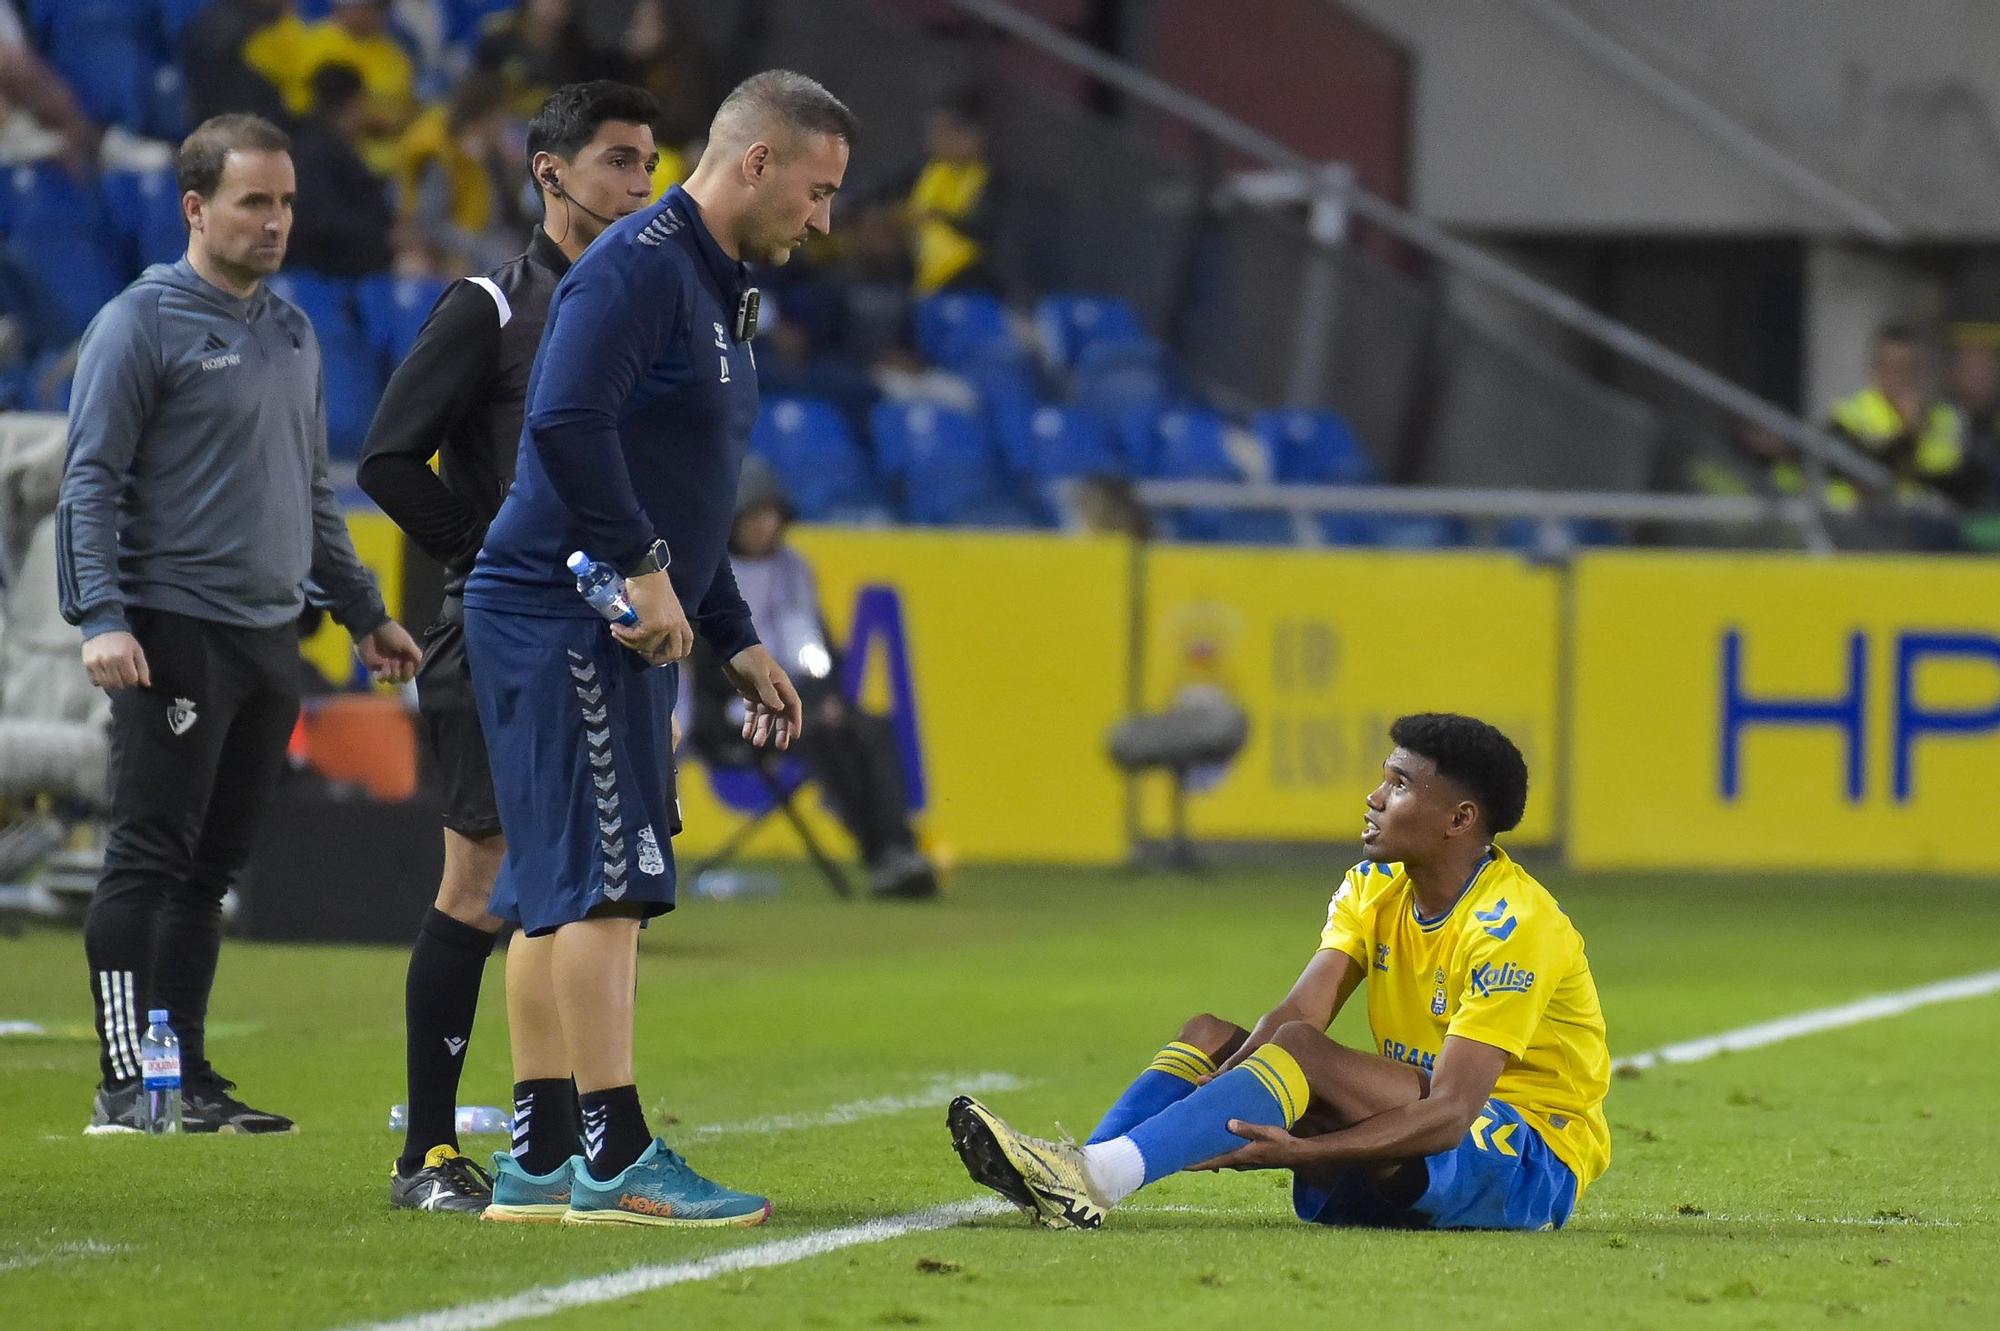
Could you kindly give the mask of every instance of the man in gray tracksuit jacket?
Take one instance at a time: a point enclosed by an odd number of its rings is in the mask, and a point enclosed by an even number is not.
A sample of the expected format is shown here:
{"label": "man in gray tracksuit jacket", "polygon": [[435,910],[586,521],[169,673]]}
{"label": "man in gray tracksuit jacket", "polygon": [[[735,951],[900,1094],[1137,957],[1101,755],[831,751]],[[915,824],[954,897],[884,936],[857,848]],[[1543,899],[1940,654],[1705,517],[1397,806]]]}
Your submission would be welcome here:
{"label": "man in gray tracksuit jacket", "polygon": [[105,863],[84,932],[102,1064],[91,1132],[133,1131],[144,1126],[139,1043],[149,1009],[165,1009],[181,1041],[186,1131],[288,1132],[291,1120],[244,1106],[206,1059],[204,1024],[220,943],[220,902],[241,867],[298,714],[298,619],[306,601],[326,609],[355,636],[360,656],[379,679],[409,679],[421,655],[409,635],[387,615],[373,579],[354,554],[327,472],[321,354],[309,320],[263,285],[283,261],[295,179],[284,133],[254,116],[222,116],[203,124],[181,147],[178,167],[190,250],[177,264],[153,266],[98,314],[82,340],[69,420],[70,443],[57,514],[59,592],[64,617],[82,628],[85,671],[111,694],[111,790]]}

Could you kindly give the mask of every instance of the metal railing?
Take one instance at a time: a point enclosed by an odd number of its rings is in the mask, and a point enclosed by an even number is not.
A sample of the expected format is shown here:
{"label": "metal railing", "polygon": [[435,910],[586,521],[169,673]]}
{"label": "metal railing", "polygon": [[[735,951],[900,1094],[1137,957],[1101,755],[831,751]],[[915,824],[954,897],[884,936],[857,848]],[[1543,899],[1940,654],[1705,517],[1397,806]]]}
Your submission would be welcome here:
{"label": "metal railing", "polygon": [[1530,520],[1543,528],[1542,546],[1560,550],[1568,541],[1562,525],[1574,521],[1597,521],[1621,524],[1654,523],[1693,527],[1784,527],[1796,533],[1801,543],[1811,545],[1820,526],[1819,506],[1807,498],[1722,495],[1687,495],[1413,486],[1334,486],[1194,481],[1146,481],[1134,486],[1135,497],[1150,510],[1220,509],[1282,512],[1291,517],[1296,538],[1304,545],[1327,544],[1319,519],[1328,514],[1392,516],[1438,516],[1497,521]]}
{"label": "metal railing", "polygon": [[1508,0],[1514,7],[1532,16],[1598,63],[1696,128],[1722,148],[1792,194],[1835,217],[1843,225],[1877,243],[1892,246],[1908,243],[1908,228],[1742,122],[1693,87],[1659,67],[1560,0]]}
{"label": "metal railing", "polygon": [[[1563,328],[1638,365],[1710,407],[1775,433],[1798,450],[1809,473],[1809,493],[1823,495],[1825,473],[1837,474],[1871,490],[1887,490],[1894,480],[1889,470],[1860,451],[1648,337],[1452,235],[1431,222],[1357,186],[1350,174],[1311,160],[1251,126],[1128,63],[1107,54],[998,0],[949,0],[953,6],[985,24],[1115,88],[1135,100],[1270,168],[1299,173],[1352,213],[1469,278],[1505,294]],[[1926,495],[1910,505],[1926,513],[1946,513],[1947,505]],[[1823,530],[1808,542],[1816,548],[1832,548]],[[1816,500],[1800,502],[1815,512],[1810,527],[1823,509]]]}

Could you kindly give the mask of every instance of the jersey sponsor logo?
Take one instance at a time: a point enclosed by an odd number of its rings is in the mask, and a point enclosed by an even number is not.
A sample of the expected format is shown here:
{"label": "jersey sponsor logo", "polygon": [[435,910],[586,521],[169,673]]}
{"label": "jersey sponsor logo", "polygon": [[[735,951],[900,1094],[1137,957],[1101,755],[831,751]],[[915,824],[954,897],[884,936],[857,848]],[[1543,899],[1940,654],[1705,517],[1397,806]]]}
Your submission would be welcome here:
{"label": "jersey sponsor logo", "polygon": [[728,350],[728,344],[723,324],[716,322],[712,324],[715,347],[722,350]]}
{"label": "jersey sponsor logo", "polygon": [[241,353],[230,352],[225,354],[217,355],[204,358],[200,363],[201,370],[205,372],[215,371],[240,365],[242,361]]}
{"label": "jersey sponsor logo", "polygon": [[1384,1056],[1399,1062],[1418,1068],[1427,1074],[1431,1073],[1434,1069],[1436,1057],[1434,1053],[1391,1039],[1384,1038],[1382,1042],[1382,1052]]}
{"label": "jersey sponsor logo", "polygon": [[641,872],[650,876],[657,876],[665,873],[665,862],[653,828],[649,825],[640,830],[638,838],[638,866]]}
{"label": "jersey sponsor logo", "polygon": [[1472,970],[1468,978],[1469,986],[1476,995],[1483,997],[1494,993],[1509,992],[1526,993],[1537,979],[1535,972],[1524,969],[1511,962],[1506,962],[1496,966],[1491,963],[1483,963]]}
{"label": "jersey sponsor logo", "polygon": [[168,710],[167,721],[171,733],[177,737],[185,735],[198,721],[197,704],[192,700],[178,696]]}

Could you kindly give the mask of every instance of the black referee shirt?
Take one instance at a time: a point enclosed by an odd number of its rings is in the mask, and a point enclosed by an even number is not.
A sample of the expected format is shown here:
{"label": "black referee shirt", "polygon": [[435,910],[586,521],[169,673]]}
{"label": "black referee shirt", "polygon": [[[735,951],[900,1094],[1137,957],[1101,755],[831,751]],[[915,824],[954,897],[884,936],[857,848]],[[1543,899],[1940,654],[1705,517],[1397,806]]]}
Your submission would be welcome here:
{"label": "black referee shirt", "polygon": [[480,276],[454,282],[439,299],[410,353],[390,378],[367,437],[358,475],[359,486],[422,548],[446,567],[446,594],[459,594],[490,523],[511,484],[519,447],[529,379],[555,288],[571,262],[539,227],[523,255]]}

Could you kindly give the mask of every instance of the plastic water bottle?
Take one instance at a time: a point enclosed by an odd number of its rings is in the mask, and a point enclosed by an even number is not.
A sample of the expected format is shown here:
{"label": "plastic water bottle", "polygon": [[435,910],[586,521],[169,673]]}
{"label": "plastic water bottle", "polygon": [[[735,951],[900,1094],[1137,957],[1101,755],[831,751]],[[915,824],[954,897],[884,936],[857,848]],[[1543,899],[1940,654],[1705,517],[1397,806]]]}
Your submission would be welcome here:
{"label": "plastic water bottle", "polygon": [[775,874],[752,870],[711,869],[697,876],[693,885],[694,894],[713,900],[729,900],[774,895],[779,891],[779,880]]}
{"label": "plastic water bottle", "polygon": [[[455,1127],[458,1135],[506,1135],[512,1132],[512,1116],[506,1110],[493,1106],[460,1105],[455,1109]],[[389,1116],[389,1131],[402,1132],[407,1129],[408,1109],[406,1103],[392,1106]]]}
{"label": "plastic water bottle", "polygon": [[616,570],[605,564],[594,562],[581,550],[569,555],[566,565],[575,577],[578,591],[585,601],[609,622],[629,626],[638,624],[638,617],[626,595],[624,579]]}
{"label": "plastic water bottle", "polygon": [[142,1038],[141,1054],[146,1132],[153,1134],[179,1134],[182,1130],[182,1072],[180,1043],[169,1025],[169,1010],[153,1009],[148,1012],[149,1024]]}

